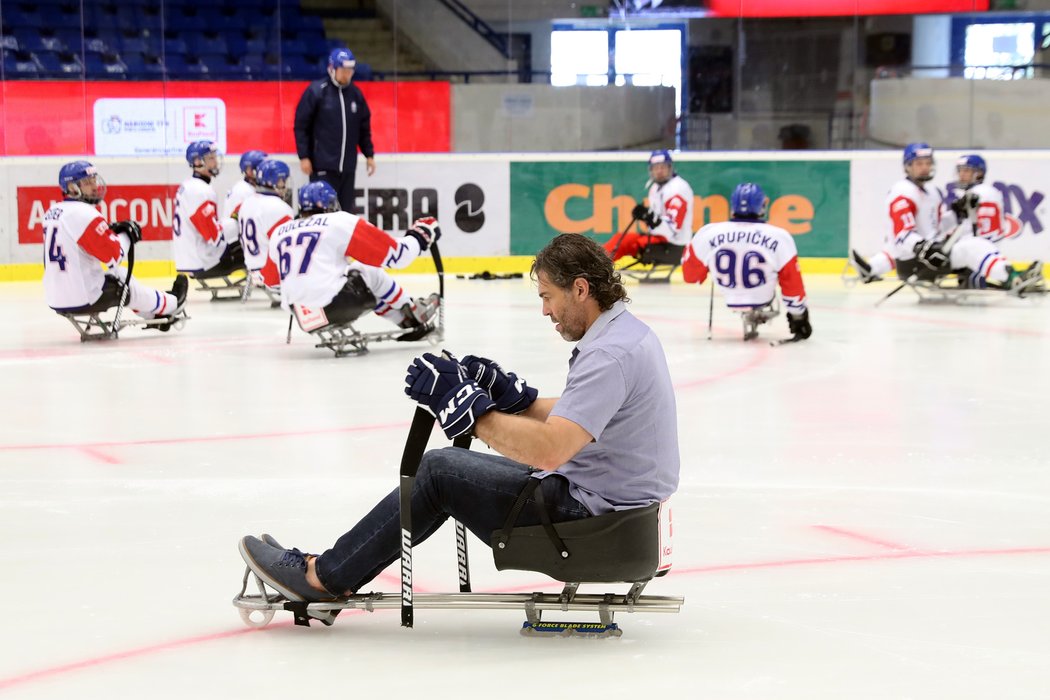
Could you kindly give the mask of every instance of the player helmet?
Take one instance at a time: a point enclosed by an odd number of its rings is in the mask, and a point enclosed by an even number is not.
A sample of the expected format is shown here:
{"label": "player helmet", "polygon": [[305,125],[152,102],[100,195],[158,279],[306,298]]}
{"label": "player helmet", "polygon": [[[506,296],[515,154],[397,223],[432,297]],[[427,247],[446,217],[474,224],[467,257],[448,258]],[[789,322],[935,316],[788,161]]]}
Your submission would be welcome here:
{"label": "player helmet", "polygon": [[967,154],[960,157],[956,162],[956,168],[968,167],[975,171],[975,179],[971,184],[982,183],[987,171],[987,166],[985,161],[981,156],[974,154]]}
{"label": "player helmet", "polygon": [[757,220],[764,220],[766,215],[766,208],[768,204],[768,199],[759,185],[751,182],[746,182],[738,185],[734,190],[731,197],[731,214],[733,218]]}
{"label": "player helmet", "polygon": [[257,188],[261,191],[270,191],[282,195],[288,186],[290,177],[290,167],[282,161],[271,159],[265,159],[256,167],[256,178]]}
{"label": "player helmet", "polygon": [[[60,187],[67,198],[84,202],[90,204],[96,204],[105,199],[106,185],[94,166],[89,162],[80,160],[68,163],[61,167],[58,180]],[[85,192],[82,186],[85,180],[90,180],[94,187],[94,192]]]}
{"label": "player helmet", "polygon": [[247,169],[250,168],[255,172],[258,170],[259,166],[269,155],[263,151],[255,149],[247,151],[241,156],[239,163],[240,170],[242,174],[246,174]]}
{"label": "player helmet", "polygon": [[[222,165],[221,160],[221,156],[215,143],[209,140],[199,140],[189,144],[186,151],[186,159],[189,165],[195,170],[204,168],[207,172],[213,176],[217,176],[221,170]],[[216,165],[213,167],[207,167],[204,159],[210,154],[214,154],[216,158]]]}
{"label": "player helmet", "polygon": [[307,184],[299,190],[299,197],[300,217],[306,216],[318,213],[340,211],[340,205],[337,194],[333,187],[325,181],[319,180]]}
{"label": "player helmet", "polygon": [[658,163],[664,163],[673,164],[673,160],[669,151],[665,149],[660,149],[658,150],[654,150],[649,157],[648,163],[651,166]]}
{"label": "player helmet", "polygon": [[903,164],[907,165],[917,158],[922,157],[928,157],[932,159],[934,155],[934,150],[928,143],[922,142],[915,142],[907,145],[903,152]]}
{"label": "player helmet", "polygon": [[332,51],[329,56],[328,65],[330,69],[341,68],[354,68],[356,65],[355,55],[347,48],[337,48]]}

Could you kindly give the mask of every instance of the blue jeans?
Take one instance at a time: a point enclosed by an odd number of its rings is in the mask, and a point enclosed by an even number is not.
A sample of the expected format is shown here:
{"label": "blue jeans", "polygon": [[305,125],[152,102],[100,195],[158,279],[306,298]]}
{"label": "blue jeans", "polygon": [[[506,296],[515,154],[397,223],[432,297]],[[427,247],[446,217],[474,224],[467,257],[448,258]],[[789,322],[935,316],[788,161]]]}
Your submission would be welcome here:
{"label": "blue jeans", "polygon": [[[492,531],[502,529],[514,503],[530,478],[530,468],[505,457],[455,448],[428,451],[422,459],[412,494],[413,545],[426,541],[450,516],[462,523],[488,546]],[[327,590],[336,595],[358,591],[399,558],[401,553],[399,492],[395,489],[381,501],[331,548],[316,558],[316,574]],[[559,522],[584,518],[591,515],[587,508],[570,495],[568,481],[559,475],[554,474],[541,480],[540,488],[552,522]],[[542,522],[533,499],[529,498],[518,519],[518,526],[537,525]]]}

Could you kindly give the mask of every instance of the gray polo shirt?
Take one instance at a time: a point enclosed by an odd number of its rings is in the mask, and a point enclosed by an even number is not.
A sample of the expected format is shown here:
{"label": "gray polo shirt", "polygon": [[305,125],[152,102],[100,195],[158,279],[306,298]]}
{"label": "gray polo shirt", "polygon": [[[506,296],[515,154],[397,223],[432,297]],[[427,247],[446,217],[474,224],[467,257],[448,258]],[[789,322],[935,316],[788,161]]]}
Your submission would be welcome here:
{"label": "gray polo shirt", "polygon": [[570,420],[585,429],[594,440],[555,472],[570,481],[570,493],[594,514],[642,506],[667,499],[678,487],[680,465],[675,398],[664,352],[658,339],[651,329],[626,310],[623,302],[619,302],[599,316],[574,349],[564,392],[550,414]]}

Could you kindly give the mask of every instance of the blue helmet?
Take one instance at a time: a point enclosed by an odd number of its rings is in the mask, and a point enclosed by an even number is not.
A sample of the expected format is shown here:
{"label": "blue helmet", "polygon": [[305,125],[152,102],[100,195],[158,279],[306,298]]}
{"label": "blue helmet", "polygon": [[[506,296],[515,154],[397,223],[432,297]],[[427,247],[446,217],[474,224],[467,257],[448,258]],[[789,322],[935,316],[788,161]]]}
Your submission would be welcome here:
{"label": "blue helmet", "polygon": [[215,168],[207,168],[207,172],[216,177],[222,169],[221,155],[215,143],[209,140],[199,140],[189,144],[186,151],[186,159],[188,163],[194,170],[204,167],[204,158],[210,154],[215,154],[217,159]]}
{"label": "blue helmet", "polygon": [[933,158],[934,152],[932,146],[924,142],[908,143],[903,152],[903,164],[907,165],[917,158],[922,157],[926,157]]}
{"label": "blue helmet", "polygon": [[333,187],[325,181],[319,180],[307,184],[299,190],[299,198],[300,216],[308,215],[306,213],[329,212],[339,211],[340,207],[337,194]]}
{"label": "blue helmet", "polygon": [[[67,198],[81,201],[91,204],[96,204],[104,199],[106,187],[104,182],[94,166],[88,161],[79,160],[68,163],[61,167],[58,180],[60,187]],[[79,183],[87,179],[95,179],[96,192],[92,195],[86,195],[82,191]]]}
{"label": "blue helmet", "polygon": [[354,68],[356,65],[355,55],[347,48],[337,48],[332,51],[329,56],[328,63],[329,68]]}
{"label": "blue helmet", "polygon": [[276,191],[280,188],[286,187],[290,178],[290,169],[288,165],[282,161],[271,159],[266,159],[256,166],[255,173],[256,182],[259,187]]}
{"label": "blue helmet", "polygon": [[649,157],[648,162],[650,166],[659,163],[666,163],[674,165],[670,152],[665,149],[660,149],[658,150],[654,150]]}
{"label": "blue helmet", "polygon": [[257,149],[246,151],[241,157],[239,163],[240,171],[244,174],[249,167],[256,172],[260,165],[269,155],[263,151]]}
{"label": "blue helmet", "polygon": [[956,168],[965,167],[969,167],[976,171],[975,183],[979,183],[983,181],[987,171],[987,166],[985,161],[981,156],[974,154],[967,154],[960,157],[956,163]]}
{"label": "blue helmet", "polygon": [[738,185],[734,190],[731,197],[731,213],[734,218],[759,219],[765,219],[767,199],[761,187],[756,183],[746,182]]}

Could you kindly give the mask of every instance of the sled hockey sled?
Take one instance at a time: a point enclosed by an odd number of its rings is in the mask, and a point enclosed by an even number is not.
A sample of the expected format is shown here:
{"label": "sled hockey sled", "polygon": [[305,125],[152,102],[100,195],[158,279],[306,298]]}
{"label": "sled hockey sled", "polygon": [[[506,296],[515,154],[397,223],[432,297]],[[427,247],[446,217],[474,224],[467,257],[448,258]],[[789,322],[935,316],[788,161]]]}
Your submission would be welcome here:
{"label": "sled hockey sled", "polygon": [[681,264],[681,260],[685,247],[666,243],[650,243],[640,249],[636,260],[620,269],[619,272],[641,283],[669,283],[672,275]]}
{"label": "sled hockey sled", "polygon": [[[415,328],[396,328],[384,331],[362,332],[354,327],[353,322],[373,309],[374,298],[370,305],[362,303],[338,309],[339,318],[329,318],[324,309],[310,309],[297,304],[292,305],[292,312],[301,330],[308,333],[319,341],[314,347],[332,350],[336,357],[366,354],[371,343],[395,340],[410,342],[426,340],[433,345],[443,342],[445,327],[444,274],[441,256],[435,242],[430,247],[438,278],[437,307],[431,315],[423,321],[423,325]],[[291,325],[289,325],[288,343],[291,338]]]}
{"label": "sled hockey sled", "polygon": [[[456,543],[460,592],[421,594],[413,593],[410,493],[435,420],[425,409],[417,408],[402,458],[400,476],[402,551],[401,557],[402,589],[399,593],[359,593],[332,602],[314,603],[290,601],[269,587],[246,566],[240,592],[232,599],[243,621],[250,626],[266,626],[278,611],[291,611],[296,625],[309,626],[313,619],[329,626],[340,612],[347,609],[368,610],[400,608],[402,626],[413,627],[414,609],[523,609],[526,618],[520,631],[523,636],[556,636],[621,637],[622,631],[614,619],[616,613],[656,612],[677,613],[685,602],[683,597],[642,595],[651,579],[665,575],[671,568],[670,510],[666,503],[614,512],[563,523],[552,523],[544,516],[542,526],[513,526],[533,487],[522,492],[502,529],[491,533],[492,552],[497,570],[513,569],[543,573],[564,584],[561,593],[474,593],[471,589],[465,526],[456,522]],[[544,612],[589,612],[598,619],[585,622],[543,620]],[[618,584],[627,591],[580,594],[580,585],[589,584]],[[470,436],[454,440],[454,446],[469,449]]]}

